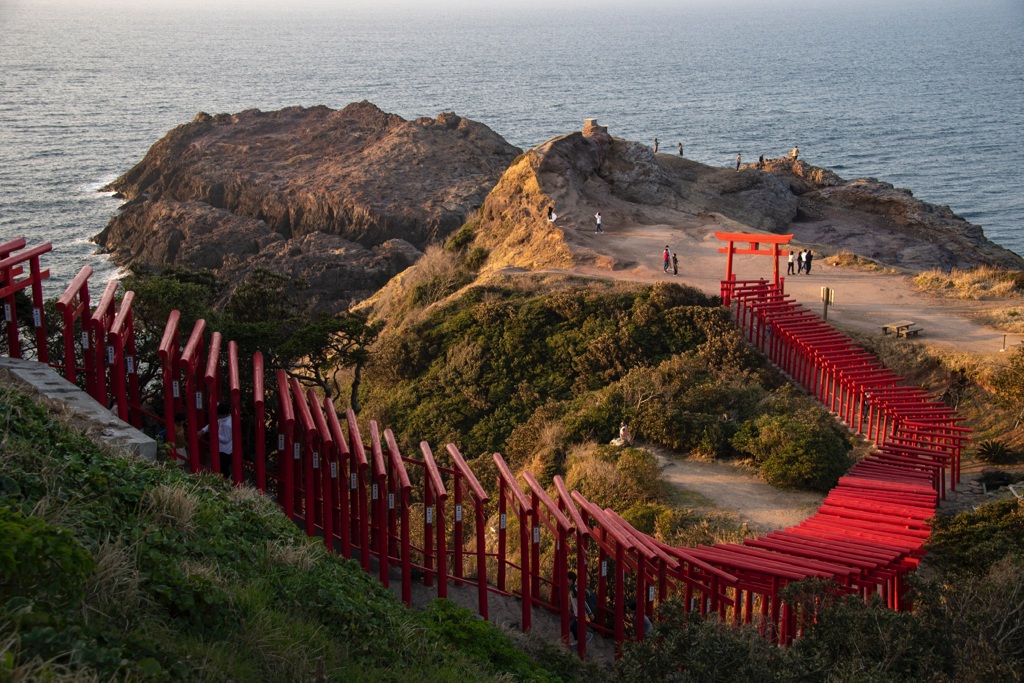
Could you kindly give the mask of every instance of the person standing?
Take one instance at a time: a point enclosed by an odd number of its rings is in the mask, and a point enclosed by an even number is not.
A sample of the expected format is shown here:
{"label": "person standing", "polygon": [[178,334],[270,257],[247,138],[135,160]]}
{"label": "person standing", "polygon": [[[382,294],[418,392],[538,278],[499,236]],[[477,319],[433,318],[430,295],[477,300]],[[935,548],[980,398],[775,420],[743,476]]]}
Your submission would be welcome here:
{"label": "person standing", "polygon": [[805,254],[804,274],[809,274],[811,270],[811,266],[813,257],[813,253],[809,250]]}
{"label": "person standing", "polygon": [[797,256],[797,274],[802,274],[804,266],[805,251],[802,249]]}
{"label": "person standing", "polygon": [[657,138],[655,138],[654,141],[653,147],[653,151],[656,155],[658,152],[659,146],[659,142]]}
{"label": "person standing", "polygon": [[798,146],[794,146],[793,150],[790,152],[789,156],[791,160],[796,161],[798,158],[799,154],[799,150]]}
{"label": "person standing", "polygon": [[679,141],[678,146],[678,154],[681,158],[683,155],[683,143]]}
{"label": "person standing", "polygon": [[[229,404],[221,403],[217,407],[217,426],[218,448],[220,460],[219,466],[221,474],[228,479],[232,479],[233,443],[232,420]],[[199,434],[205,434],[209,432],[210,424],[202,428]]]}
{"label": "person standing", "polygon": [[602,224],[602,214],[598,211],[595,215],[595,233],[603,233]]}
{"label": "person standing", "polygon": [[677,254],[673,252],[672,257],[672,266],[674,275],[678,275],[678,261]]}
{"label": "person standing", "polygon": [[787,275],[795,274],[794,265],[794,253],[791,249],[788,254],[787,269]]}
{"label": "person standing", "polygon": [[663,254],[663,269],[664,273],[668,273],[671,262],[671,257],[672,255],[668,245],[666,245]]}
{"label": "person standing", "polygon": [[765,166],[764,156],[763,154],[759,156],[759,159],[757,163],[757,168],[762,170]]}
{"label": "person standing", "polygon": [[736,171],[740,170],[741,162],[741,154],[737,152],[736,159]]}
{"label": "person standing", "polygon": [[554,210],[553,206],[549,206],[547,212],[547,219],[550,223],[554,223],[557,218],[557,215]]}

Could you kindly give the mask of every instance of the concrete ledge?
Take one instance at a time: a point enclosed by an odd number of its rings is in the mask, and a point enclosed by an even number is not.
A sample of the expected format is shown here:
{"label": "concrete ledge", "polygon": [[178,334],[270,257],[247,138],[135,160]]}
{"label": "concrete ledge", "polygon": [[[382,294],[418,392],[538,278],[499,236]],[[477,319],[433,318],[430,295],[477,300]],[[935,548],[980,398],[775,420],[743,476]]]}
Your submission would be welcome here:
{"label": "concrete ledge", "polygon": [[48,365],[32,361],[0,357],[0,370],[4,371],[29,395],[52,404],[63,406],[70,416],[81,423],[73,426],[99,445],[122,448],[141,458],[155,462],[157,454],[157,442],[113,415],[84,391],[67,381]]}

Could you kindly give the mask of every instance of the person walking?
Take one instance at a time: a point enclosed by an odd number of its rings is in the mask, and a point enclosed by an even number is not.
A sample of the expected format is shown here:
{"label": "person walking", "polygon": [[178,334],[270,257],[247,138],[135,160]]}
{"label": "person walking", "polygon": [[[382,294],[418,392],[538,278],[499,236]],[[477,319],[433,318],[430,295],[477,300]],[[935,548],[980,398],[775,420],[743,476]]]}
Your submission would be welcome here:
{"label": "person walking", "polygon": [[659,146],[659,142],[657,138],[655,138],[654,141],[653,147],[653,151],[656,155],[658,152]]}
{"label": "person walking", "polygon": [[666,245],[663,254],[663,269],[664,273],[668,274],[671,261],[671,257],[672,255],[668,245]]}
{"label": "person walking", "polygon": [[678,261],[677,254],[673,252],[672,257],[672,261],[673,275],[678,275]]}
{"label": "person walking", "polygon": [[595,233],[603,233],[602,224],[602,214],[598,211],[595,215]]}
{"label": "person walking", "polygon": [[804,274],[809,274],[811,270],[811,266],[813,258],[813,253],[809,250],[805,254]]}
{"label": "person walking", "polygon": [[[569,595],[569,603],[571,616],[570,621],[570,631],[575,641],[579,641],[578,630],[579,606],[577,580],[577,576],[574,571],[567,572]],[[591,606],[587,599],[588,596],[585,590],[583,604],[586,616],[589,620],[593,618]],[[584,630],[586,634],[586,640],[589,644],[594,635],[586,628],[586,618],[584,621]]]}
{"label": "person walking", "polygon": [[795,274],[794,263],[794,253],[791,249],[788,254],[787,269],[787,275]]}
{"label": "person walking", "polygon": [[683,155],[683,143],[679,141],[678,146],[678,154],[681,158]]}
{"label": "person walking", "polygon": [[737,152],[736,159],[736,171],[740,170],[741,162],[741,154]]}

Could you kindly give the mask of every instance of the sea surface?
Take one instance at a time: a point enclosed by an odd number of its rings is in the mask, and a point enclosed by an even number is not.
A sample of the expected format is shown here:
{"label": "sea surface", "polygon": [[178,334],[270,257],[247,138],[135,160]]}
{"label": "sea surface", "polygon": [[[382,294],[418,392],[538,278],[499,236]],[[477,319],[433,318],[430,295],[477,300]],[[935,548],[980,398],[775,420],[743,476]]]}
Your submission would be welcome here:
{"label": "sea surface", "polygon": [[525,149],[581,127],[584,118],[595,117],[615,136],[650,143],[657,137],[664,152],[683,142],[686,156],[712,165],[731,166],[738,151],[745,160],[782,155],[797,144],[807,162],[833,169],[844,178],[870,176],[891,182],[983,226],[989,238],[1024,255],[1024,2],[1017,0],[940,1],[726,0],[715,2],[507,2],[285,1],[278,2],[77,0],[0,0],[0,242],[24,235],[31,244],[53,241],[51,295],[88,263],[106,278],[117,272],[89,241],[118,209],[118,200],[97,190],[133,166],[160,137],[199,112],[216,113],[324,104],[334,108],[365,99],[409,119],[451,111],[487,124],[512,143]]}

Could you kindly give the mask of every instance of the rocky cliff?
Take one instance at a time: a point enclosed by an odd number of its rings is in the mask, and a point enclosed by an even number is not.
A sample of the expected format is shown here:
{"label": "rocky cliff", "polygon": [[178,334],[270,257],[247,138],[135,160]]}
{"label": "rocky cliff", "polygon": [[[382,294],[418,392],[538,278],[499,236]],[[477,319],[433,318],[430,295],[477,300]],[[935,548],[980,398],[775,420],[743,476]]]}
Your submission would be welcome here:
{"label": "rocky cliff", "polygon": [[[870,178],[847,181],[828,170],[790,159],[768,159],[763,167],[716,168],[615,137],[593,122],[582,130],[549,140],[523,155],[484,125],[448,113],[409,122],[363,101],[339,111],[319,107],[198,117],[159,140],[139,164],[111,185],[129,201],[97,239],[118,263],[135,263],[153,267],[173,264],[212,269],[234,284],[259,266],[305,282],[316,309],[334,313],[374,292],[418,259],[427,244],[442,239],[473,216],[474,242],[489,255],[483,269],[596,267],[620,270],[636,264],[618,254],[613,243],[593,241],[593,214],[602,211],[606,226],[683,230],[698,242],[719,229],[795,234],[795,243],[816,248],[821,255],[844,249],[887,265],[913,270],[991,265],[1024,270],[1024,259],[988,241],[980,227],[970,224],[945,207],[919,202],[910,192]],[[559,215],[555,223],[546,220],[549,206]]]}
{"label": "rocky cliff", "polygon": [[[616,269],[633,265],[616,257],[613,248],[596,250],[587,233],[593,233],[593,213],[601,210],[606,226],[684,226],[695,233],[715,231],[714,216],[722,216],[732,230],[736,224],[751,232],[794,233],[796,243],[811,246],[826,254],[844,249],[887,265],[912,270],[990,265],[1013,269],[1024,269],[1024,258],[985,239],[982,229],[955,215],[949,208],[920,202],[910,192],[873,179],[845,180],[828,170],[790,159],[768,159],[763,167],[716,168],[670,154],[656,154],[647,146],[610,136],[605,127],[593,125],[578,132],[552,139],[521,156],[496,185],[481,209],[476,243],[490,250],[489,267],[563,268],[582,263]],[[554,225],[546,220],[548,206],[559,216]]]}
{"label": "rocky cliff", "polygon": [[191,122],[175,128],[153,146],[141,162],[110,185],[128,201],[96,240],[118,263],[157,267],[176,265],[212,269],[234,283],[258,265],[307,281],[316,292],[318,309],[333,312],[383,285],[389,278],[415,261],[424,247],[459,227],[477,208],[519,151],[484,125],[449,113],[408,121],[364,101],[336,111],[323,106],[266,112],[251,110],[232,115],[199,115]]}
{"label": "rocky cliff", "polygon": [[930,204],[916,199],[910,191],[873,178],[844,180],[830,171],[787,159],[767,160],[764,171],[788,182],[792,193],[799,198],[798,212],[786,232],[792,232],[798,241],[823,245],[832,250],[843,249],[888,265],[915,271],[932,269],[971,268],[981,265],[992,265],[1009,269],[1024,269],[1024,258],[989,241],[980,226],[969,223],[946,206]]}

